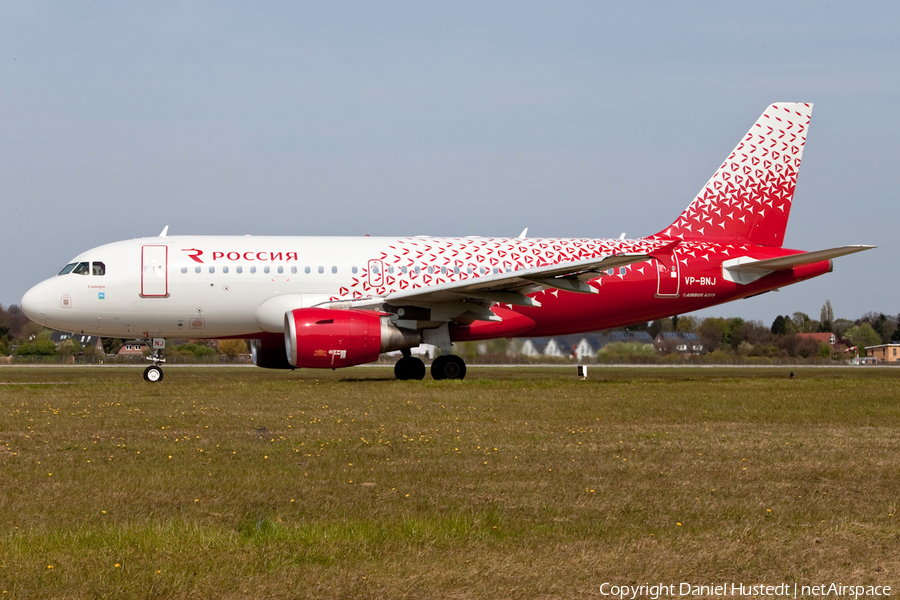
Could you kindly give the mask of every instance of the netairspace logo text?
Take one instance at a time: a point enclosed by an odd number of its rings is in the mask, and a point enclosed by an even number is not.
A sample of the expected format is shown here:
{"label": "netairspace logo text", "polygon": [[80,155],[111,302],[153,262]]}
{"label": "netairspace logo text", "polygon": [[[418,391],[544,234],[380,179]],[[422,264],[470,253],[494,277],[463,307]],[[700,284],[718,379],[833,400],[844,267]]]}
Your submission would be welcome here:
{"label": "netairspace logo text", "polygon": [[868,597],[872,598],[889,596],[892,590],[891,586],[859,585],[847,585],[840,583],[826,583],[815,585],[792,584],[784,583],[773,585],[734,583],[710,584],[696,584],[685,582],[674,584],[619,585],[605,582],[600,586],[600,595],[626,600],[636,600],[640,598],[655,600],[666,597],[705,596],[740,597],[744,596],[792,598],[814,596],[857,599]]}

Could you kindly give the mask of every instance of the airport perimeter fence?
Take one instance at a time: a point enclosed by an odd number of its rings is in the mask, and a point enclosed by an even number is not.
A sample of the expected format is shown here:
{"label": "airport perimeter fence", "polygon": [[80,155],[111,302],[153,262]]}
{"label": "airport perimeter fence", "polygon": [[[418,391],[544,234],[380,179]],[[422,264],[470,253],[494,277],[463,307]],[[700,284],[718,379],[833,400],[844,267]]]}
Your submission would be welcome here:
{"label": "airport perimeter fence", "polygon": [[[91,365],[147,365],[151,362],[145,356],[127,356],[105,355],[84,356],[80,355],[63,357],[55,356],[13,356],[0,358],[0,364],[23,365],[64,365],[68,364]],[[165,356],[165,365],[176,364],[219,365],[232,365],[253,364],[249,354],[233,357],[218,354],[199,357],[188,355],[173,354]]]}
{"label": "airport perimeter fence", "polygon": [[[601,360],[595,357],[575,358],[479,355],[463,357],[468,365],[524,366],[571,365],[612,366],[621,365],[670,366],[680,365],[689,366],[746,366],[750,365],[765,366],[847,366],[855,363],[847,359],[840,360],[818,357],[761,357],[686,356],[672,355],[628,357],[612,360]],[[77,355],[64,357],[56,356],[18,356],[0,357],[0,365],[146,365],[150,362],[145,356],[127,356],[103,355],[87,356]],[[172,354],[165,357],[165,365],[252,365],[250,354],[233,357],[220,354],[198,357],[191,355]],[[382,354],[374,364],[392,367],[400,357],[399,353]],[[429,366],[432,361],[432,357],[421,357]],[[871,362],[861,359],[861,364],[876,364]]]}

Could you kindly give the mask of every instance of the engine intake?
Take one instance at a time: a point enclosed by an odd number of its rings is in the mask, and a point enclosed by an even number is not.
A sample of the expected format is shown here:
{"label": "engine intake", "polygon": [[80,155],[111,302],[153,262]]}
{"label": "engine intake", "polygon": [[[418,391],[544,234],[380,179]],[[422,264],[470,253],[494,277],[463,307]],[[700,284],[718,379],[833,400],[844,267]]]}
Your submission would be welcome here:
{"label": "engine intake", "polygon": [[285,315],[285,348],[289,364],[295,367],[314,368],[340,368],[376,361],[380,353],[414,347],[421,343],[421,335],[418,331],[399,328],[391,322],[388,316],[372,311],[313,308],[290,310]]}

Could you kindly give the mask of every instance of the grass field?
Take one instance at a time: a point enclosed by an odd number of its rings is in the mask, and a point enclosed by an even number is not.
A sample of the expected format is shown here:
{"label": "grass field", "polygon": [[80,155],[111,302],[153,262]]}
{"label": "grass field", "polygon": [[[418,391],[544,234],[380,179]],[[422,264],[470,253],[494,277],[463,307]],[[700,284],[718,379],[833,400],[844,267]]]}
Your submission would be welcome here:
{"label": "grass field", "polygon": [[162,384],[147,384],[135,368],[7,368],[0,369],[0,590],[3,598],[599,598],[601,583],[854,584],[900,586],[900,369],[842,369],[594,368],[589,381],[577,381],[571,369],[471,368],[467,381],[395,382],[389,369],[277,372],[243,368],[169,368]]}

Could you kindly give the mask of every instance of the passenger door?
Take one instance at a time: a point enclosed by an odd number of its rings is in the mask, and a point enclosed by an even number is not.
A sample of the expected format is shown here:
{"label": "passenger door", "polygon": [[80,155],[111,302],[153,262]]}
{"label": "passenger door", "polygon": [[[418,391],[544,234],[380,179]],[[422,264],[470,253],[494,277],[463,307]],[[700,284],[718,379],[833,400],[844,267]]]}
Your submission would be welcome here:
{"label": "passenger door", "polygon": [[167,245],[144,245],[142,249],[141,297],[167,297]]}

